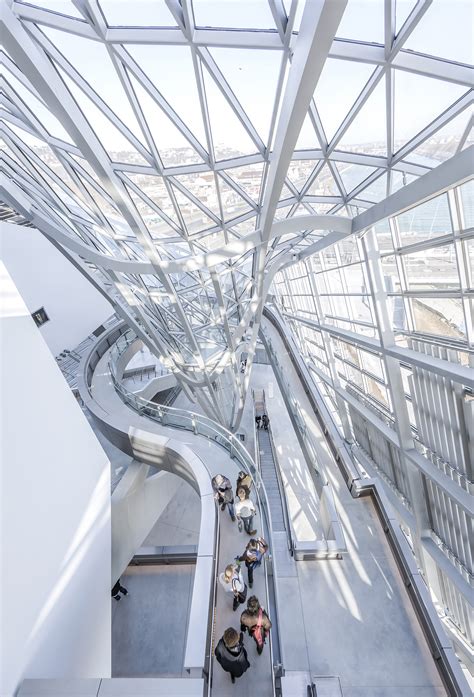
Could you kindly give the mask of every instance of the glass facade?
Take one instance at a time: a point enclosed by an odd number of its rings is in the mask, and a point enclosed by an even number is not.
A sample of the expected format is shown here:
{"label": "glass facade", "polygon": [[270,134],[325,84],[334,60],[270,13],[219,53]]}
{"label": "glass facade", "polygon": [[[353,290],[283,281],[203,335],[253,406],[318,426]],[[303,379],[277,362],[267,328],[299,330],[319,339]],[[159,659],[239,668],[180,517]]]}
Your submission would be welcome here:
{"label": "glass facade", "polygon": [[[416,540],[415,551],[432,590],[465,641],[470,640],[467,585],[472,578],[472,521],[467,500],[472,488],[474,412],[472,393],[474,282],[474,184],[464,170],[472,151],[472,3],[459,1],[320,2],[249,0],[119,1],[15,0],[2,5],[1,193],[6,203],[47,236],[82,270],[209,416],[235,431],[240,423],[264,305],[271,288],[319,388],[360,465],[381,475],[405,514],[404,523]],[[420,536],[428,529],[435,547],[429,564]]]}

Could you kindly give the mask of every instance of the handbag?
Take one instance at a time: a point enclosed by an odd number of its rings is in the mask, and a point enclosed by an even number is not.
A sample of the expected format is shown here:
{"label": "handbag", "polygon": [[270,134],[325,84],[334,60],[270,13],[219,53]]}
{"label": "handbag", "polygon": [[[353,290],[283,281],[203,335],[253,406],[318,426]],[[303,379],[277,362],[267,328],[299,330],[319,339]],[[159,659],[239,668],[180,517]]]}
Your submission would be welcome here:
{"label": "handbag", "polygon": [[254,626],[253,635],[258,646],[262,646],[264,643],[264,633],[262,627],[263,615],[263,611],[260,607],[257,625]]}

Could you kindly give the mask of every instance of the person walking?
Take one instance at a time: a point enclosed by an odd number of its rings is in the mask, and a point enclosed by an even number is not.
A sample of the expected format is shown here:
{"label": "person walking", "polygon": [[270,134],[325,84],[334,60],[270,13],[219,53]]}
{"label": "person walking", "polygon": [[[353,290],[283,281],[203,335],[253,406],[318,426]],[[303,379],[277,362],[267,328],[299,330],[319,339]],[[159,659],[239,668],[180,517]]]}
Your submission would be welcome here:
{"label": "person walking", "polygon": [[224,632],[216,647],[214,652],[216,659],[224,670],[230,674],[232,683],[235,683],[235,679],[241,677],[250,666],[247,655],[247,652],[243,644],[243,635],[241,631],[240,635],[233,627],[229,627]]}
{"label": "person walking", "polygon": [[253,502],[246,494],[246,490],[241,486],[237,491],[237,500],[235,504],[235,514],[239,523],[239,530],[241,530],[240,520],[241,522],[242,520],[245,531],[251,536],[255,535],[257,531],[252,528],[253,522],[253,518],[257,511]]}
{"label": "person walking", "polygon": [[247,586],[244,581],[240,564],[234,563],[227,566],[224,572],[219,575],[219,580],[226,592],[233,592],[233,611],[235,611],[239,605],[245,602],[247,595]]}
{"label": "person walking", "polygon": [[261,417],[262,416],[259,415],[255,416],[255,421],[257,430],[258,429],[260,429]]}
{"label": "person walking", "polygon": [[217,474],[211,481],[212,486],[214,493],[214,497],[223,512],[227,505],[229,512],[229,514],[233,522],[235,520],[234,497],[231,483],[228,478],[221,474]]}
{"label": "person walking", "polygon": [[252,479],[251,475],[243,471],[239,471],[238,476],[236,483],[236,492],[238,492],[239,488],[244,488],[246,491],[246,498],[248,498],[250,494],[250,490],[252,485]]}
{"label": "person walking", "polygon": [[268,550],[268,545],[263,537],[250,539],[242,555],[235,559],[241,562],[245,562],[248,574],[248,584],[251,589],[253,586],[253,578],[254,570],[260,566],[264,555]]}
{"label": "person walking", "polygon": [[111,591],[112,598],[113,596],[117,602],[121,599],[120,592],[124,595],[128,595],[128,590],[120,584],[120,578],[119,578],[113,587]]}
{"label": "person walking", "polygon": [[264,429],[264,430],[268,431],[269,421],[267,414],[263,414],[262,419],[262,426]]}
{"label": "person walking", "polygon": [[251,596],[247,603],[247,609],[241,614],[241,632],[248,631],[249,635],[254,638],[257,648],[258,655],[262,653],[265,642],[271,628],[272,624],[264,608],[261,607],[257,596]]}

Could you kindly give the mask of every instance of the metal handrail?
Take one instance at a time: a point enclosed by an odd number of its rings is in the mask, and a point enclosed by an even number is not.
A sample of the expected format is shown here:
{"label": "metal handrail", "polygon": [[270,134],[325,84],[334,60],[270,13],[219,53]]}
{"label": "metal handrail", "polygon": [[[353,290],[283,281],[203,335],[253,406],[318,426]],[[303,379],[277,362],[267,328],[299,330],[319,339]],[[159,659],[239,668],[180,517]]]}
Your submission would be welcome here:
{"label": "metal handrail", "polygon": [[[222,425],[203,415],[184,409],[161,405],[145,399],[127,390],[116,377],[116,361],[137,337],[132,337],[133,331],[128,329],[123,335],[118,338],[116,345],[120,343],[119,349],[115,350],[115,346],[111,348],[108,364],[114,388],[124,403],[143,416],[150,418],[164,426],[179,428],[190,431],[197,435],[203,435],[224,448],[229,454],[232,459],[236,459],[242,469],[252,476],[254,482],[256,498],[262,517],[262,526],[265,538],[269,546],[268,558],[272,559],[273,543],[271,515],[264,485],[261,476],[251,455],[239,439]],[[273,660],[274,653],[271,636],[269,641],[272,665],[272,680],[273,694],[276,695],[275,674],[275,668],[280,667],[274,665]],[[267,561],[265,561],[265,579],[267,596],[269,599]],[[274,585],[274,596],[277,597],[277,591]],[[279,626],[278,609],[276,620]],[[278,653],[281,657],[281,646]]]}

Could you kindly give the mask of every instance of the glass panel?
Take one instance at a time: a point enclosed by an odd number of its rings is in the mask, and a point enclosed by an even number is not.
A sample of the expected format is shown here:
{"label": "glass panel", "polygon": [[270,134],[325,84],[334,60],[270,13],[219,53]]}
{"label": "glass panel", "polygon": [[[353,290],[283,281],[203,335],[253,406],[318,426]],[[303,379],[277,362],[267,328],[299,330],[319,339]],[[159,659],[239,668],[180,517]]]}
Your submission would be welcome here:
{"label": "glass panel", "polygon": [[329,58],[326,61],[314,94],[315,103],[319,113],[328,142],[330,142],[335,133],[364,87],[375,68],[366,64]]}
{"label": "glass panel", "polygon": [[290,164],[288,171],[288,177],[297,190],[301,191],[317,163],[317,160],[293,160]]}
{"label": "glass panel", "polygon": [[193,0],[193,4],[196,26],[242,28],[275,29],[275,25],[267,0],[229,0],[225,2],[222,0]]}
{"label": "glass panel", "polygon": [[203,72],[209,111],[209,115],[213,139],[214,151],[216,160],[229,159],[236,156],[257,153],[257,147],[234,113],[232,109],[209,73],[204,68]]}
{"label": "glass panel", "polygon": [[310,119],[308,115],[306,115],[304,122],[299,134],[295,150],[319,149],[320,145]]}
{"label": "glass panel", "polygon": [[239,167],[227,170],[227,174],[249,195],[256,204],[258,204],[261,192],[261,184],[263,169],[263,163],[261,164],[256,164]]}
{"label": "glass panel", "polygon": [[134,0],[133,3],[128,0],[100,0],[100,5],[106,20],[109,26],[128,26],[173,27],[177,26],[176,21],[167,6],[164,0]]}
{"label": "glass panel", "polygon": [[410,290],[428,290],[439,289],[441,290],[459,287],[460,283],[457,267],[454,245],[452,244],[421,251],[413,254],[403,255],[403,260],[408,286]]}
{"label": "glass panel", "polygon": [[396,32],[397,34],[411,12],[416,5],[416,0],[396,0]]}
{"label": "glass panel", "polygon": [[116,162],[120,162],[132,164],[148,164],[144,157],[134,148],[130,142],[81,89],[76,84],[66,73],[59,69],[61,75],[67,86],[91,127],[94,131],[112,160]]}
{"label": "glass panel", "polygon": [[395,96],[394,123],[394,131],[395,151],[399,150],[403,145],[428,125],[466,92],[466,88],[444,81],[399,70],[394,70]]}
{"label": "glass panel", "polygon": [[411,298],[415,327],[417,331],[438,335],[444,337],[450,337],[458,339],[465,339],[465,322],[462,304],[460,299],[450,298]]}
{"label": "glass panel", "polygon": [[474,227],[474,179],[462,185],[459,189],[461,196],[464,224],[464,228]]}
{"label": "glass panel", "polygon": [[345,11],[338,28],[337,33],[337,37],[371,42],[384,43],[384,3],[377,0],[367,1],[369,0],[349,0]]}
{"label": "glass panel", "polygon": [[38,7],[68,16],[81,19],[84,21],[83,15],[74,6],[71,0],[33,0],[28,3],[19,2],[19,4],[31,5]]}
{"label": "glass panel", "polygon": [[201,162],[202,158],[173,123],[166,115],[139,82],[130,75],[133,88],[148,125],[153,140],[165,167]]}
{"label": "glass panel", "polygon": [[223,178],[219,176],[218,179],[224,216],[226,220],[231,220],[246,212],[251,210],[250,205],[231,187],[227,183]]}
{"label": "glass panel", "polygon": [[[408,38],[406,44],[406,48],[424,53],[470,64],[474,63],[473,49],[474,45],[473,29],[474,25],[473,6],[471,0],[436,0],[427,10],[417,26]],[[454,27],[456,30],[447,30]]]}
{"label": "glass panel", "polygon": [[464,253],[467,265],[468,275],[468,284],[470,288],[474,288],[474,239],[463,241]]}
{"label": "glass panel", "polygon": [[405,159],[408,161],[427,166],[434,167],[453,156],[458,150],[459,144],[470,121],[471,117],[471,111],[468,107],[460,114],[449,122],[445,127],[438,131],[413,151],[408,154]]}
{"label": "glass panel", "polygon": [[380,201],[386,197],[387,193],[387,176],[388,175],[384,174],[379,177],[373,182],[366,187],[363,191],[359,193],[358,198],[364,200],[371,201],[375,203]]}
{"label": "glass panel", "polygon": [[182,46],[155,45],[133,45],[127,44],[127,50],[172,108],[196,137],[200,144],[207,149],[207,142],[204,129],[200,104],[192,58],[190,48]]}
{"label": "glass panel", "polygon": [[268,146],[271,120],[276,97],[276,90],[280,69],[282,54],[278,51],[272,51],[218,48],[211,48],[210,52],[232,90],[241,104],[265,144]]}
{"label": "glass panel", "polygon": [[384,219],[386,220],[379,221],[374,227],[380,252],[383,252],[387,250],[393,250],[393,246],[392,237],[389,224],[388,219]]}
{"label": "glass panel", "polygon": [[339,196],[340,194],[338,187],[329,168],[328,164],[325,164],[308,191],[308,195],[327,196]]}
{"label": "glass panel", "polygon": [[368,98],[367,102],[364,104],[352,123],[337,145],[338,150],[357,152],[365,152],[370,154],[385,155],[387,151],[386,144],[386,118],[385,79],[382,78]]}
{"label": "glass panel", "polygon": [[89,84],[104,102],[122,121],[128,127],[135,137],[145,144],[144,136],[134,114],[128,98],[124,90],[105,45],[101,42],[89,40],[71,33],[45,27],[42,29],[54,45]]}
{"label": "glass panel", "polygon": [[402,245],[405,245],[447,234],[452,232],[450,216],[447,198],[445,194],[431,200],[398,216],[398,223],[401,241]]}
{"label": "glass panel", "polygon": [[342,179],[346,192],[349,193],[361,183],[371,174],[376,171],[375,167],[360,165],[355,165],[348,163],[343,163],[337,162],[336,166]]}
{"label": "glass panel", "polygon": [[388,293],[399,292],[401,291],[398,269],[397,268],[395,256],[383,256],[381,260],[382,269],[384,277],[385,288]]}

